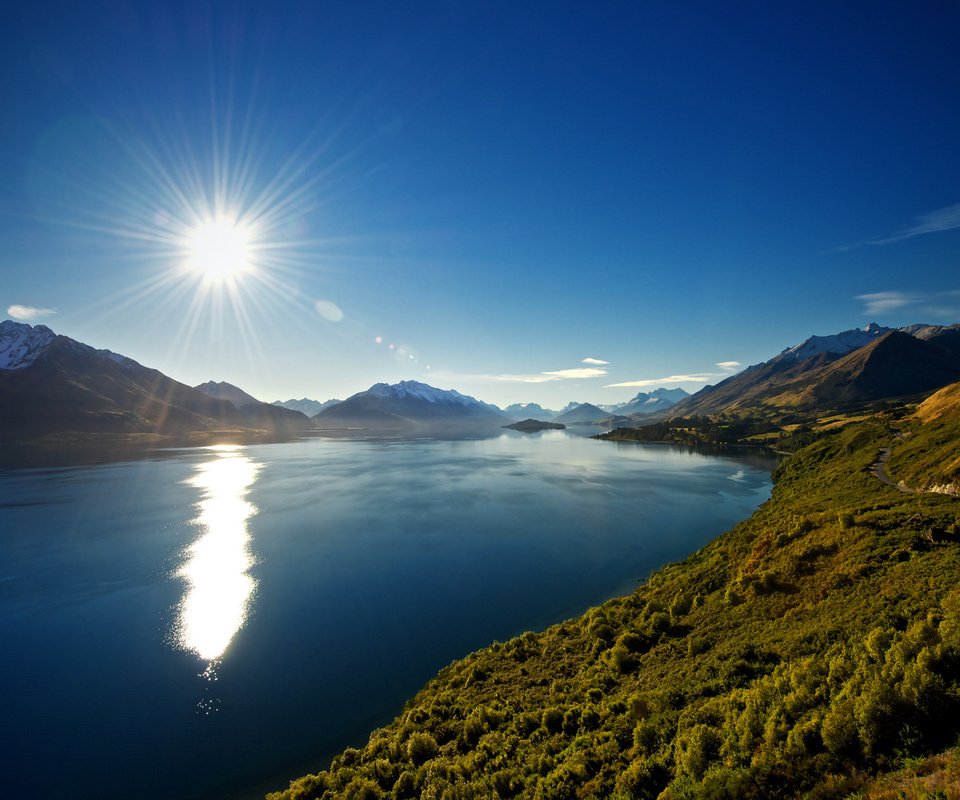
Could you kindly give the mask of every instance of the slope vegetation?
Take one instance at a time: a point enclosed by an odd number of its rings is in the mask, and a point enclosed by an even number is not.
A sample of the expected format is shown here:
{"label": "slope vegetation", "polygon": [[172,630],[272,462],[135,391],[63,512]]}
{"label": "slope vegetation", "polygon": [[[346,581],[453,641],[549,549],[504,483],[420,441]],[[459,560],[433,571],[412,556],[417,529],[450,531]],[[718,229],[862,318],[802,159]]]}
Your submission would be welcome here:
{"label": "slope vegetation", "polygon": [[960,382],[945,387],[932,395],[918,407],[912,420],[907,420],[902,435],[893,447],[888,471],[895,480],[902,480],[906,485],[922,491],[960,495],[960,440],[956,434],[960,426]]}
{"label": "slope vegetation", "polygon": [[[957,541],[959,503],[953,498],[932,494],[903,495],[869,473],[879,448],[894,441],[888,418],[876,417],[826,433],[780,465],[772,498],[749,519],[681,563],[664,567],[637,591],[549,629],[493,645],[447,667],[408,704],[392,724],[372,733],[365,746],[344,751],[325,772],[302,778],[270,800],[317,798],[713,798],[842,797],[878,774],[953,745],[960,730],[960,545]],[[940,435],[959,441],[960,422],[950,414]]]}

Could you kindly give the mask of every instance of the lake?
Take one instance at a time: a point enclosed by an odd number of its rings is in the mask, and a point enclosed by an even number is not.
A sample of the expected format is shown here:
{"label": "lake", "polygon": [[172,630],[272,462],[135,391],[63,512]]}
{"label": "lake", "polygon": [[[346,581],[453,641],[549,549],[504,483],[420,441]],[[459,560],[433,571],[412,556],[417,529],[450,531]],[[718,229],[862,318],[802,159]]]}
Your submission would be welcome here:
{"label": "lake", "polygon": [[633,588],[660,565],[682,558],[747,516],[769,496],[772,461],[757,457],[713,456],[669,446],[608,443],[553,431],[463,441],[310,439],[294,443],[176,450],[148,459],[83,467],[0,471],[0,688],[3,711],[4,796],[89,798],[136,796],[142,800],[257,797],[308,771],[323,769],[337,750],[364,742],[369,731],[393,718],[406,700],[447,663],[491,642],[545,627]]}

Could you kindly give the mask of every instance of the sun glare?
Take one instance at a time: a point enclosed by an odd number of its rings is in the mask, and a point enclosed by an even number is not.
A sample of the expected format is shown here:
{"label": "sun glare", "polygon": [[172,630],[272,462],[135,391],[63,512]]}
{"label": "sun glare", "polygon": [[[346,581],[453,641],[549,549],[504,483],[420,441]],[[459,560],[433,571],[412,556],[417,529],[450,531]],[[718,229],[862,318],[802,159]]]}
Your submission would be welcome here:
{"label": "sun glare", "polygon": [[186,244],[188,268],[211,281],[219,282],[235,280],[252,269],[252,235],[247,227],[230,216],[218,216],[198,224],[188,235]]}

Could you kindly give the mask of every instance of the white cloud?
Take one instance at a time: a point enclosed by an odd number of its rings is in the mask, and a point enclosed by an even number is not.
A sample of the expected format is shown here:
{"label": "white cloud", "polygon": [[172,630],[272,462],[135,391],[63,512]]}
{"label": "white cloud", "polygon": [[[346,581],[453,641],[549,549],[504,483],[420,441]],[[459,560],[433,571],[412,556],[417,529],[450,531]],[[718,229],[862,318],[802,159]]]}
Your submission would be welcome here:
{"label": "white cloud", "polygon": [[915,296],[911,296],[906,293],[895,291],[883,291],[885,292],[869,293],[856,296],[856,299],[863,301],[865,314],[882,314],[899,309],[918,302]]}
{"label": "white cloud", "polygon": [[7,307],[7,313],[9,317],[22,321],[27,322],[47,317],[57,313],[55,309],[41,308],[14,304]]}
{"label": "white cloud", "polygon": [[328,300],[321,299],[315,302],[315,309],[322,317],[331,322],[340,322],[344,317],[344,313],[336,304]]}
{"label": "white cloud", "polygon": [[724,370],[735,371],[739,369],[743,365],[738,361],[733,360],[729,361],[716,362],[716,366]]}
{"label": "white cloud", "polygon": [[578,368],[554,371],[547,371],[542,373],[543,375],[550,376],[554,379],[582,379],[603,376],[607,374],[607,370],[591,367],[589,368]]}
{"label": "white cloud", "polygon": [[960,202],[953,205],[927,212],[916,217],[912,223],[893,235],[868,241],[867,243],[873,245],[887,245],[922,235],[960,228]]}
{"label": "white cloud", "polygon": [[606,370],[595,368],[574,368],[565,370],[547,371],[538,373],[522,374],[470,375],[465,377],[483,380],[491,380],[501,382],[512,382],[537,384],[561,380],[579,380],[600,377],[608,374]]}
{"label": "white cloud", "polygon": [[918,314],[924,314],[939,317],[953,317],[960,314],[960,293],[956,290],[928,293],[893,291],[885,291],[858,295],[854,297],[864,303],[863,311],[865,315],[882,315],[906,309],[912,309]]}
{"label": "white cloud", "polygon": [[667,384],[690,383],[708,383],[719,376],[714,373],[701,373],[697,374],[687,374],[675,375],[652,379],[644,379],[617,383],[605,385],[604,388],[642,388]]}
{"label": "white cloud", "polygon": [[604,366],[602,365],[607,365],[610,363],[608,361],[591,357],[583,358],[581,363]]}

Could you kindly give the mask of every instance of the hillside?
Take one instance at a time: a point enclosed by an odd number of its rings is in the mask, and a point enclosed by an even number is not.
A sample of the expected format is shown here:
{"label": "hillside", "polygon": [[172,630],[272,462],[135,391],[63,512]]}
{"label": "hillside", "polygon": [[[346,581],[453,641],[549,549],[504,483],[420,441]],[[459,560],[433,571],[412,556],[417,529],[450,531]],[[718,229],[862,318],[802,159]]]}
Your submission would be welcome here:
{"label": "hillside", "polygon": [[57,446],[75,443],[141,441],[146,437],[185,437],[225,432],[272,435],[291,435],[311,427],[308,419],[301,414],[260,404],[248,410],[236,408],[231,402],[210,396],[120,354],[96,349],[46,328],[7,321],[0,323],[0,440],[5,445],[39,442]]}
{"label": "hillside", "polygon": [[288,435],[309,430],[312,424],[306,414],[301,411],[274,404],[268,404],[258,400],[240,388],[227,382],[219,382],[209,381],[194,388],[212,397],[229,402],[240,411],[243,425],[270,431],[276,434]]}
{"label": "hillside", "polygon": [[230,402],[237,408],[241,408],[246,405],[256,404],[261,402],[251,395],[234,385],[224,381],[216,382],[211,380],[196,386],[194,388],[212,397]]}
{"label": "hillside", "polygon": [[871,325],[861,331],[857,329],[830,336],[814,336],[762,363],[752,366],[714,386],[709,386],[676,404],[670,412],[678,416],[723,414],[765,414],[840,408],[879,400],[921,394],[960,379],[960,352],[957,327],[918,325],[899,330],[892,330]]}
{"label": "hillside", "polygon": [[895,480],[902,481],[908,486],[925,491],[933,491],[960,496],[960,441],[955,434],[960,428],[960,383],[955,383],[936,392],[919,405],[913,417],[904,422],[902,432],[892,448],[891,459],[887,466],[888,472]]}
{"label": "hillside", "polygon": [[844,797],[871,778],[954,744],[960,731],[960,557],[958,500],[938,494],[902,494],[869,473],[880,447],[894,445],[892,467],[910,443],[924,441],[930,425],[941,424],[936,440],[960,441],[960,405],[941,397],[937,418],[917,416],[911,438],[898,442],[886,416],[877,416],[823,433],[779,467],[772,498],[747,520],[681,563],[664,567],[631,595],[610,601],[576,619],[481,650],[442,670],[404,709],[392,724],[373,732],[364,746],[341,753],[326,772],[300,779],[271,800],[315,798],[741,798]]}

